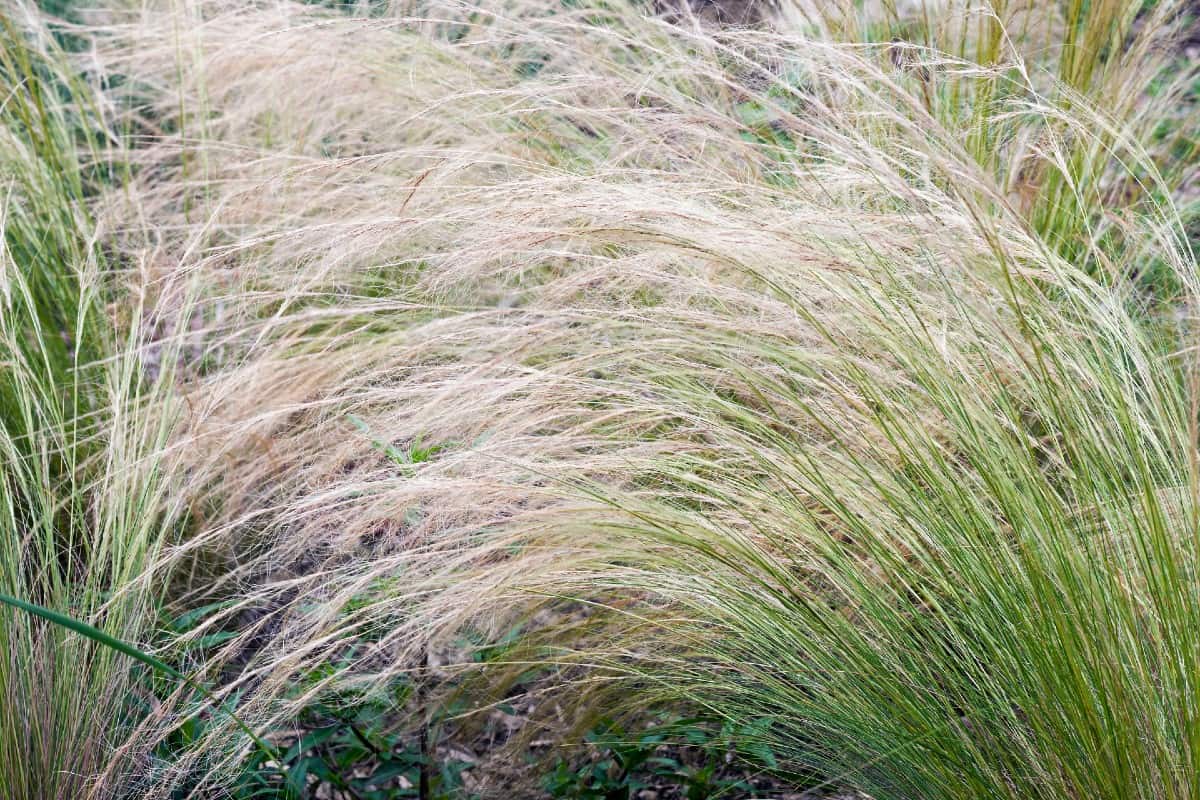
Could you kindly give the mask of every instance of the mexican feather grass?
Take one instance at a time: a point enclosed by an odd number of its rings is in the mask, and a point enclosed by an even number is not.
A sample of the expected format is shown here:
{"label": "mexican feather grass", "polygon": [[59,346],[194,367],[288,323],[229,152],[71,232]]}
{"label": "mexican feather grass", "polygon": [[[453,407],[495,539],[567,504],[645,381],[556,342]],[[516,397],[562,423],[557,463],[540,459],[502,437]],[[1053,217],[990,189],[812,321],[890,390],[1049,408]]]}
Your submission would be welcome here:
{"label": "mexican feather grass", "polygon": [[[173,652],[216,630],[237,630],[196,666],[258,731],[285,725],[311,698],[414,682],[431,692],[475,678],[546,694],[572,715],[686,707],[738,723],[757,721],[782,770],[879,798],[1200,798],[1200,464],[1194,310],[1200,284],[1188,238],[1187,185],[1195,176],[1195,67],[1175,56],[1181,7],[1124,1],[784,7],[761,29],[716,29],[680,9],[664,17],[620,2],[415,3],[344,11],[294,3],[111,2],[81,15],[80,86],[39,103],[29,87],[73,79],[22,75],[5,61],[6,242],[5,524],[0,591],[82,618],[120,640]],[[4,611],[6,704],[0,735],[4,798],[170,793],[185,778],[197,796],[215,796],[251,740],[220,720],[175,764],[151,752],[178,715],[119,710],[140,680],[127,661],[67,632]],[[155,610],[220,608],[182,639],[155,640]],[[45,135],[13,109],[44,107],[55,131]],[[28,53],[32,34],[12,22],[5,53]],[[517,642],[482,666],[473,651],[514,638]],[[50,153],[16,156],[42,140]]]}

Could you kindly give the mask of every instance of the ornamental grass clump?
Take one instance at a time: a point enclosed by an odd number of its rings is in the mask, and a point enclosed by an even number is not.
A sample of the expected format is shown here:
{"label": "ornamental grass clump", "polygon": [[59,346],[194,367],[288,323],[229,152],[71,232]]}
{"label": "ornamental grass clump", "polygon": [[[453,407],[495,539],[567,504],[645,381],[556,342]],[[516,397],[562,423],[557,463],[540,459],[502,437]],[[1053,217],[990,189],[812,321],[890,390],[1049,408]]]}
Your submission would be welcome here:
{"label": "ornamental grass clump", "polygon": [[[1200,285],[1188,237],[1187,182],[1195,177],[1195,68],[1172,49],[1183,12],[1177,3],[933,3],[852,11],[789,6],[760,28],[718,29],[688,13],[608,2],[413,3],[348,12],[308,4],[216,2],[109,5],[88,14],[81,30],[109,137],[91,160],[120,158],[123,172],[79,199],[102,276],[129,274],[96,314],[94,370],[124,365],[122,389],[81,417],[126,425],[137,469],[100,468],[86,490],[119,473],[145,545],[127,571],[96,572],[119,597],[155,597],[170,611],[215,610],[163,648],[176,653],[220,631],[196,669],[258,731],[286,729],[309,703],[364,695],[397,698],[396,716],[426,719],[455,692],[463,726],[488,710],[489,691],[535,697],[527,728],[565,741],[589,717],[685,708],[754,732],[768,769],[879,798],[1200,798],[1200,721],[1196,717],[1198,407],[1193,308]],[[216,715],[184,755],[150,754],[156,792],[219,793],[252,740]],[[480,794],[514,792],[509,774],[477,777]],[[141,607],[122,634],[145,643],[148,609]],[[136,741],[166,736],[167,718]]]}
{"label": "ornamental grass clump", "polygon": [[[109,125],[100,92],[75,72],[43,21],[31,10],[17,5],[0,16],[0,167],[4,189],[0,259],[0,594],[99,625],[114,639],[148,644],[157,623],[165,578],[150,570],[174,534],[180,511],[165,461],[174,412],[168,369],[156,380],[146,379],[141,349],[151,336],[134,317],[156,315],[127,287],[140,268],[134,263],[116,264],[102,243],[108,235],[88,210],[99,185],[121,179],[120,144]],[[168,692],[156,699],[145,690],[147,676],[114,649],[7,603],[0,610],[0,796],[7,800],[67,800],[126,796],[162,730],[172,726],[179,698]]]}

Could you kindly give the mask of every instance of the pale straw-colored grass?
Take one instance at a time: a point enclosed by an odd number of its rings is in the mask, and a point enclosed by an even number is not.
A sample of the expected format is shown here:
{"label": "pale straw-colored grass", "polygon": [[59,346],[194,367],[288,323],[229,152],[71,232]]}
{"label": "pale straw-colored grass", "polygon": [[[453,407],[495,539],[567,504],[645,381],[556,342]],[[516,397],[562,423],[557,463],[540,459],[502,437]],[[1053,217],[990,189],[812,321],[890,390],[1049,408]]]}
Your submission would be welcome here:
{"label": "pale straw-colored grass", "polygon": [[[133,318],[161,335],[136,351],[154,377],[171,372],[171,395],[135,406],[146,424],[171,425],[162,513],[188,508],[188,536],[157,554],[144,574],[169,579],[171,608],[235,599],[191,636],[238,625],[204,672],[254,721],[286,720],[309,696],[344,685],[385,686],[401,678],[438,686],[477,669],[461,640],[496,641],[521,624],[527,637],[490,675],[498,681],[533,662],[560,668],[537,685],[580,713],[688,706],[736,721],[772,718],[768,741],[783,763],[884,798],[1185,798],[1200,794],[1200,724],[1195,715],[1197,463],[1191,309],[1198,278],[1171,196],[1186,177],[1156,130],[1163,121],[1194,131],[1195,114],[1178,100],[1192,74],[1168,72],[1171,4],[1065,4],[1065,9],[940,4],[925,15],[784,12],[775,28],[717,31],[685,16],[670,23],[623,4],[426,3],[358,17],[291,3],[179,2],[106,8],[89,27],[97,69],[122,77],[104,92],[114,129],[132,132],[130,180],[92,203],[108,245],[141,269],[131,289],[147,303]],[[205,769],[217,787],[236,752],[218,725],[176,773]]]}

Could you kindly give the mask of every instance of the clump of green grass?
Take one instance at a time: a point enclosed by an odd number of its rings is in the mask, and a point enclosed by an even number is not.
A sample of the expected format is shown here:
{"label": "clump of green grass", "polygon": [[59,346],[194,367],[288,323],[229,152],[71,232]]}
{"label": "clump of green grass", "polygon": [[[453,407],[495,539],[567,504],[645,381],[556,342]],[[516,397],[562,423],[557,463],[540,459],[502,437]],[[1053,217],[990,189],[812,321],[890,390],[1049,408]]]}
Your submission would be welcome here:
{"label": "clump of green grass", "polygon": [[[77,73],[36,10],[19,3],[0,11],[0,168],[4,197],[0,225],[0,516],[0,707],[0,796],[7,800],[57,800],[121,797],[140,791],[145,757],[157,738],[172,727],[178,696],[166,696],[147,711],[142,702],[149,678],[128,655],[151,643],[165,580],[150,569],[174,534],[181,509],[172,502],[164,449],[176,416],[166,392],[174,374],[168,363],[155,380],[148,379],[143,320],[157,314],[127,292],[127,279],[139,265],[115,259],[88,207],[100,191],[123,180],[120,146],[97,88]],[[167,362],[179,348],[167,340],[156,346]]]}

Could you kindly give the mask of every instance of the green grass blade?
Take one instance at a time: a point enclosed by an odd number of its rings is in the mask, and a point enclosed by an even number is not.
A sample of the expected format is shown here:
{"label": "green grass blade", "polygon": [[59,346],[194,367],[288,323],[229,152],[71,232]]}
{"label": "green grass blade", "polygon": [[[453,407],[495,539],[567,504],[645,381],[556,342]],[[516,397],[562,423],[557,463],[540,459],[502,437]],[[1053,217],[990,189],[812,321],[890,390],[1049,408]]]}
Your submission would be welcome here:
{"label": "green grass blade", "polygon": [[0,602],[16,608],[70,630],[104,646],[121,653],[184,683],[202,695],[216,707],[224,711],[252,740],[263,753],[271,758],[276,758],[277,754],[274,748],[254,731],[239,716],[222,705],[219,698],[201,684],[161,660],[86,623],[42,606],[22,600],[0,592]]}

